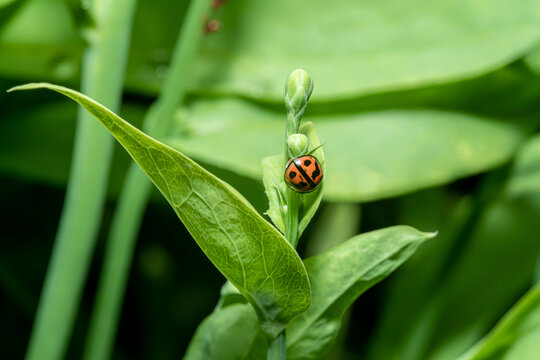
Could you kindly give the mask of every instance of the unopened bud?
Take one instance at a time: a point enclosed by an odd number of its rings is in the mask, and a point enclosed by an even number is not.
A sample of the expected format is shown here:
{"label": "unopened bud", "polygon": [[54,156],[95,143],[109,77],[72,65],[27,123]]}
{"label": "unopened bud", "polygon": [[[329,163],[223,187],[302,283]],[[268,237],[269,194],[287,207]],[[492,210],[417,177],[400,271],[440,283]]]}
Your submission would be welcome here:
{"label": "unopened bud", "polygon": [[287,110],[287,135],[291,135],[298,132],[298,129],[300,125],[300,121],[305,111],[309,99],[313,90],[313,82],[311,76],[307,71],[300,69],[295,69],[289,76],[286,83],[284,97],[285,106]]}
{"label": "unopened bud", "polygon": [[289,151],[289,155],[294,158],[303,155],[307,154],[308,150],[309,142],[308,138],[305,135],[296,133],[288,137],[287,142],[288,149]]}

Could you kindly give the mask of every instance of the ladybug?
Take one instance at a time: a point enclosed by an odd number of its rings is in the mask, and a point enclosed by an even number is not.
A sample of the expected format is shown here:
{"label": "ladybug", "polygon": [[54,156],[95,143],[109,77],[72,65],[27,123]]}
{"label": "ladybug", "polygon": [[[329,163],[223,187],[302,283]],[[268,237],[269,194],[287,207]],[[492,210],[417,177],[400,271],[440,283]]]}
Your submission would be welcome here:
{"label": "ladybug", "polygon": [[286,166],[284,178],[288,187],[295,191],[302,193],[306,193],[314,191],[319,185],[323,177],[322,169],[318,161],[314,156],[308,155],[303,155],[290,160],[288,162]]}

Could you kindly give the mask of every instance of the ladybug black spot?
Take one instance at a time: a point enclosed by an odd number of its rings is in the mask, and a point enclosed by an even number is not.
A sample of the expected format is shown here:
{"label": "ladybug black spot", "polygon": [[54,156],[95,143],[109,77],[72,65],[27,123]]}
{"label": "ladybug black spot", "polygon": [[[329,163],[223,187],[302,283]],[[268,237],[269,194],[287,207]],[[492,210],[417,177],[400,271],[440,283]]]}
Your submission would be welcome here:
{"label": "ladybug black spot", "polygon": [[311,161],[309,160],[305,160],[304,162],[304,166],[308,166],[311,165]]}
{"label": "ladybug black spot", "polygon": [[306,187],[307,186],[309,185],[305,182],[301,182],[295,185],[295,187],[299,188],[297,189],[302,189]]}
{"label": "ladybug black spot", "polygon": [[289,172],[289,175],[288,175],[290,179],[294,179],[296,177],[297,173],[293,171]]}
{"label": "ladybug black spot", "polygon": [[314,181],[321,173],[320,171],[320,167],[318,166],[316,166],[316,168],[313,172],[311,176],[311,177]]}

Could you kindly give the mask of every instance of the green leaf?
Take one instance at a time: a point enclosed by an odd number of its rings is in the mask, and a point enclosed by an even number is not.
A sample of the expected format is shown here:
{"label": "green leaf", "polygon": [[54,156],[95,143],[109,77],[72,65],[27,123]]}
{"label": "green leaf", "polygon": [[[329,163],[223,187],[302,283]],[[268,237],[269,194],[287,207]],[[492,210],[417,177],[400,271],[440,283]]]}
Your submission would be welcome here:
{"label": "green leaf", "polygon": [[[262,176],[266,192],[269,202],[269,209],[265,212],[271,219],[275,226],[284,234],[286,229],[286,221],[284,205],[285,201],[285,196],[287,189],[283,179],[283,174],[286,162],[285,164],[284,155],[273,155],[262,160]],[[281,176],[277,175],[281,173]]]}
{"label": "green leaf", "polygon": [[337,336],[340,328],[342,318],[347,308],[365,291],[386,277],[410,257],[425,240],[432,238],[437,234],[431,233],[423,233],[408,226],[396,226],[359,235],[317,256],[308,259],[304,262],[307,269],[312,287],[312,305],[308,310],[292,320],[287,329],[287,353],[289,359],[318,359],[331,345]]}
{"label": "green leaf", "polygon": [[84,44],[70,18],[70,14],[62,1],[53,0],[27,1],[19,0],[18,3],[25,3],[12,19],[5,24],[0,35],[0,51],[3,55],[0,59],[0,72],[12,78],[25,78],[54,79],[60,81],[76,81],[80,72],[80,64]]}
{"label": "green leaf", "polygon": [[247,301],[240,292],[230,281],[226,281],[222,287],[220,291],[220,298],[215,310],[226,307],[230,305],[239,303],[243,304],[247,303]]}
{"label": "green leaf", "polygon": [[12,5],[17,2],[21,2],[23,1],[15,0],[0,0],[0,10],[2,10],[6,7]]}
{"label": "green leaf", "polygon": [[264,359],[266,356],[266,349],[267,343],[265,338],[261,332],[257,330],[257,319],[252,307],[248,304],[234,304],[214,312],[205,319],[199,326],[188,348],[184,358],[186,360],[214,360],[237,359]]}
{"label": "green leaf", "polygon": [[[286,163],[285,159],[283,155],[276,155],[263,159],[262,164],[263,180],[269,200],[269,209],[267,213],[281,232],[285,233],[286,216],[282,210],[286,203],[287,187],[284,181],[284,171]],[[299,195],[299,236],[300,236],[317,210],[323,195],[324,184],[324,180],[315,191]],[[308,138],[310,151],[320,145],[319,139],[311,122],[308,122],[301,125],[299,132]],[[319,148],[313,154],[319,161],[321,165],[323,173],[323,179],[326,174],[326,165],[323,149]]]}
{"label": "green leaf", "polygon": [[[533,281],[540,251],[538,220],[540,213],[540,186],[534,182],[540,167],[539,135],[525,143],[516,156],[514,167],[506,191],[485,208],[475,223],[467,226],[466,232],[456,234],[455,228],[468,221],[471,215],[471,199],[469,194],[458,201],[460,206],[453,205],[456,201],[455,192],[446,190],[446,200],[425,206],[436,197],[433,190],[409,196],[407,216],[399,219],[417,226],[438,227],[441,231],[441,239],[426,246],[399,271],[388,285],[388,299],[381,309],[378,329],[374,333],[370,359],[428,359],[447,360],[456,359],[482,338],[494,323],[498,320]],[[456,239],[456,235],[467,238],[458,251],[460,255],[451,255],[451,268],[446,261]],[[412,210],[417,213],[415,222],[410,215]],[[425,225],[429,218],[431,225]]]}
{"label": "green leaf", "polygon": [[[440,284],[440,299],[437,304],[439,315],[435,324],[431,331],[431,357],[439,359],[454,359],[468,349],[486,333],[493,324],[533,282],[540,252],[540,232],[537,224],[540,214],[540,190],[535,192],[529,192],[524,196],[507,196],[488,207],[468,241],[466,250],[455,263],[445,282]],[[509,185],[518,180],[515,176],[521,172],[516,171]],[[486,279],[496,279],[496,281],[486,281]]]}
{"label": "green leaf", "polygon": [[457,197],[455,191],[442,187],[437,187],[399,198],[392,208],[399,208],[398,222],[410,224],[418,228],[440,230],[436,241],[426,243],[401,267],[391,277],[385,284],[384,299],[379,306],[380,310],[369,343],[367,359],[415,360],[427,358],[422,354],[425,339],[431,336],[432,331],[430,327],[437,317],[437,313],[430,305],[441,273],[446,274],[448,270],[445,261],[448,257],[454,257],[451,250],[456,238],[456,230],[471,214],[471,197],[467,196],[463,198]]}
{"label": "green leaf", "polygon": [[515,164],[515,170],[507,189],[508,196],[512,197],[525,196],[535,194],[540,194],[540,135],[536,135],[528,140],[521,148]]}
{"label": "green leaf", "polygon": [[[292,66],[301,66],[314,75],[317,89],[310,106],[321,100],[349,98],[365,94],[442,83],[475,76],[494,70],[519,58],[538,43],[540,30],[537,25],[540,4],[532,0],[495,0],[488,3],[467,0],[456,3],[447,0],[434,3],[427,0],[414,0],[405,4],[395,0],[359,3],[355,0],[313,1],[307,7],[303,2],[293,3],[281,0],[265,3],[229,2],[216,14],[222,25],[220,31],[207,37],[206,46],[201,53],[192,90],[234,93],[279,102],[283,87],[282,81],[288,74]],[[16,74],[29,78],[77,81],[78,63],[82,49],[78,40],[62,41],[64,37],[74,37],[76,30],[65,7],[57,0],[30,1],[16,17],[20,27],[0,41],[0,73],[12,77]],[[128,71],[127,87],[138,92],[156,94],[163,79],[175,38],[188,2],[184,1],[155,0],[140,2],[134,29],[133,43]],[[274,27],[276,18],[280,19],[279,30]]]}
{"label": "green leaf", "polygon": [[305,310],[310,305],[310,287],[305,268],[296,252],[279,232],[261,217],[239,193],[227,184],[206,171],[190,159],[173,149],[149,137],[91,99],[75,91],[59,86],[42,83],[19,86],[11,90],[25,90],[47,88],[68,96],[83,106],[103,124],[118,140],[147,174],[169,202],[177,214],[204,252],[219,270],[234,284],[251,303],[257,312],[263,332],[271,337],[278,335],[285,327],[289,320]]}
{"label": "green leaf", "polygon": [[[540,41],[540,29],[537,25],[540,18],[540,3],[533,0],[497,0],[486,2],[467,0],[457,2],[421,0],[408,1],[390,0],[358,3],[354,0],[315,0],[308,3],[278,0],[262,3],[230,2],[223,8],[222,29],[208,40],[201,56],[198,76],[195,85],[198,90],[229,93],[278,101],[282,91],[282,79],[288,75],[292,63],[310,72],[315,80],[316,89],[312,102],[354,97],[364,94],[415,87],[422,85],[447,82],[470,77],[496,69],[521,56]],[[274,23],[280,18],[279,29]]]}
{"label": "green leaf", "polygon": [[[532,129],[539,121],[536,115],[538,107],[536,100],[540,97],[540,85],[533,71],[519,61],[506,67],[476,78],[449,83],[426,86],[420,86],[413,89],[387,92],[369,95],[351,99],[325,103],[310,103],[307,116],[319,114],[332,114],[353,113],[392,109],[439,109],[447,111],[454,111],[499,118],[506,118],[514,120],[519,118],[530,120]],[[276,106],[277,111],[282,109]]]}
{"label": "green leaf", "polygon": [[537,285],[521,298],[517,304],[506,314],[486,337],[479,342],[469,351],[460,358],[460,360],[503,359],[532,359],[538,356],[540,352],[540,285]]}
{"label": "green leaf", "polygon": [[0,0],[0,34],[3,29],[9,22],[17,13],[21,7],[25,2],[25,0]]}
{"label": "green leaf", "polygon": [[[366,201],[399,195],[427,187],[442,184],[492,168],[508,160],[524,136],[524,126],[516,120],[506,121],[450,112],[423,110],[396,110],[365,113],[318,115],[309,117],[321,135],[321,142],[325,143],[326,171],[324,197],[332,201]],[[275,153],[275,149],[281,146],[283,137],[283,115],[237,99],[223,99],[196,102],[188,115],[181,124],[187,136],[170,139],[171,144],[190,155],[207,163],[226,168],[251,177],[260,178],[260,160]]]}
{"label": "green leaf", "polygon": [[[312,305],[307,311],[292,320],[287,328],[287,359],[318,359],[331,345],[335,339],[341,326],[341,320],[346,309],[364,292],[387,276],[412,255],[425,240],[432,238],[436,234],[420,232],[407,226],[396,226],[359,235],[315,257],[307,259],[305,263],[312,285]],[[239,351],[229,358],[246,359],[260,359],[253,357],[243,357],[249,347],[262,346],[257,342],[257,335],[252,332],[253,324],[249,323],[249,314],[240,315],[246,322],[241,328],[232,323],[217,322],[217,319],[223,317],[219,313],[230,307],[218,309],[205,320],[198,330],[190,347],[190,354],[207,354],[205,349],[211,346],[217,355],[222,349],[216,346],[224,344],[223,352],[228,349],[229,343],[219,337],[232,340],[231,334],[235,334],[234,338],[243,341],[243,345],[235,344]],[[222,359],[218,356],[205,359]]]}
{"label": "green leaf", "polygon": [[524,59],[525,64],[533,71],[537,74],[540,74],[540,48],[536,48],[536,49],[526,56]]}

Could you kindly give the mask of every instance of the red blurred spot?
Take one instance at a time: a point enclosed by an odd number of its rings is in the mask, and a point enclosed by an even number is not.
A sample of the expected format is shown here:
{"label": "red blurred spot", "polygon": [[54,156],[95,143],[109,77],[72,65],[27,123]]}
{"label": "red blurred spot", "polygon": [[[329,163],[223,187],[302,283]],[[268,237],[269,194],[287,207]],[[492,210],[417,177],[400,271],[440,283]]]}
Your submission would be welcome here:
{"label": "red blurred spot", "polygon": [[224,5],[227,1],[228,0],[215,0],[212,2],[212,6],[215,10],[216,9]]}
{"label": "red blurred spot", "polygon": [[205,26],[205,33],[212,33],[217,32],[220,28],[221,25],[220,22],[214,19],[208,21]]}

